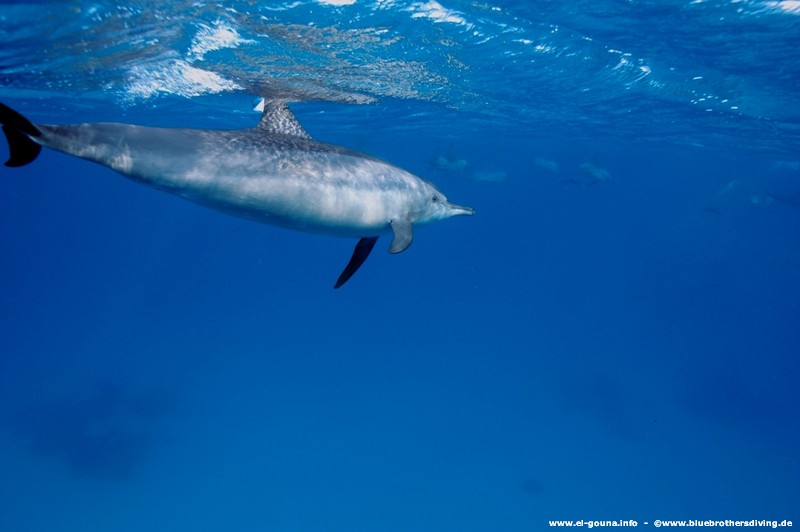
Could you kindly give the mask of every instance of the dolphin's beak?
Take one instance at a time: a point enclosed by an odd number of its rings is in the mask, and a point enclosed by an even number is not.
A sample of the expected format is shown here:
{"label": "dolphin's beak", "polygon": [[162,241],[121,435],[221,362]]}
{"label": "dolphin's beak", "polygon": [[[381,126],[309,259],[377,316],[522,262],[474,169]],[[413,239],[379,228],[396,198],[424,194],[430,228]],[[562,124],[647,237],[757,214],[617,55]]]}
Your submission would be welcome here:
{"label": "dolphin's beak", "polygon": [[445,204],[448,209],[448,211],[451,216],[462,215],[470,215],[470,216],[475,214],[475,210],[470,207],[461,206],[453,203],[446,202]]}

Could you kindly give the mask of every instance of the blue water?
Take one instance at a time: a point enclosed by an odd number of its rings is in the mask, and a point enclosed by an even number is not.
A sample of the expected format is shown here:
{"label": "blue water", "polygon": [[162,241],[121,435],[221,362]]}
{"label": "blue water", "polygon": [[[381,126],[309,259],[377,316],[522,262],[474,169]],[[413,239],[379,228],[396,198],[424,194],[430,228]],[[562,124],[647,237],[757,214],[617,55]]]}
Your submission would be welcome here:
{"label": "blue water", "polygon": [[72,2],[4,0],[0,8],[0,100],[40,124],[112,121],[176,127],[235,128],[255,125],[254,97],[286,98],[310,135],[386,159],[436,183],[454,201],[478,212],[418,229],[408,251],[389,256],[385,236],[357,275],[340,290],[331,289],[355,242],[277,229],[233,218],[128,181],[108,169],[49,150],[25,168],[0,170],[0,531],[486,531],[545,530],[552,519],[637,520],[640,527],[659,519],[800,519],[800,448],[798,372],[800,368],[800,6],[797,1],[649,0],[434,2],[395,0],[252,2]]}

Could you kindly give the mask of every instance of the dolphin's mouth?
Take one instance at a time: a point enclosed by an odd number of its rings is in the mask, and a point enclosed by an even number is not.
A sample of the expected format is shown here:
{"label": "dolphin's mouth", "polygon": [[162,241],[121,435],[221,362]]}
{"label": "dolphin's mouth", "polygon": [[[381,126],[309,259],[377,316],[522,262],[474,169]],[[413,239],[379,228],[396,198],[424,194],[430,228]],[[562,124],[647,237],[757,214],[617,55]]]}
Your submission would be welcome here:
{"label": "dolphin's mouth", "polygon": [[454,216],[457,215],[468,215],[470,216],[475,214],[475,209],[468,207],[446,202],[446,205],[450,214]]}

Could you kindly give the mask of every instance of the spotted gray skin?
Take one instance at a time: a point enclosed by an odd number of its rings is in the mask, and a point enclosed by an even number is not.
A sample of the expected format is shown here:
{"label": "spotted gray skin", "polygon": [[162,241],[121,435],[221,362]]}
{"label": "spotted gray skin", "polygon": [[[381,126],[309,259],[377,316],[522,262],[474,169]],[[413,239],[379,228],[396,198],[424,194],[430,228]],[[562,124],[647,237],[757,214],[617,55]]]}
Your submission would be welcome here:
{"label": "spotted gray skin", "polygon": [[349,264],[336,283],[336,289],[346,282],[366,259],[380,234],[393,232],[390,253],[400,253],[412,243],[414,226],[455,216],[474,214],[473,209],[449,203],[444,195],[432,184],[402,169],[377,159],[339,146],[318,142],[309,136],[283,102],[267,102],[260,123],[254,128],[230,130],[159,128],[113,123],[99,123],[68,125],[35,125],[5,105],[0,104],[0,119],[10,147],[8,166],[21,166],[32,161],[44,146],[109,167],[134,180],[205,206],[255,221],[302,231],[360,239]]}

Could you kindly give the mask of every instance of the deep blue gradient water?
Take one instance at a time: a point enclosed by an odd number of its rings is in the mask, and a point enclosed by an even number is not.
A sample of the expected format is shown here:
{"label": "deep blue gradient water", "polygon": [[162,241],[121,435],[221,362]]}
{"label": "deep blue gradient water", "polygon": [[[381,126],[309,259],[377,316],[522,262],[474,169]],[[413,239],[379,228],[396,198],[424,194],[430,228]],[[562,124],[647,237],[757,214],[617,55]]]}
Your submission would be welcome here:
{"label": "deep blue gradient water", "polygon": [[798,373],[800,362],[800,2],[787,0],[635,0],[476,2],[391,0],[256,2],[3,2],[0,6],[0,100],[40,124],[112,121],[177,127],[234,128],[255,125],[254,97],[286,98],[310,135],[388,160],[436,183],[454,202],[475,207],[478,214],[420,228],[407,252],[389,256],[385,236],[358,274],[340,290],[331,289],[355,242],[293,232],[232,218],[128,181],[108,169],[48,150],[26,168],[0,170],[0,531],[543,531],[555,519],[655,521],[661,519],[800,519],[800,446]]}

